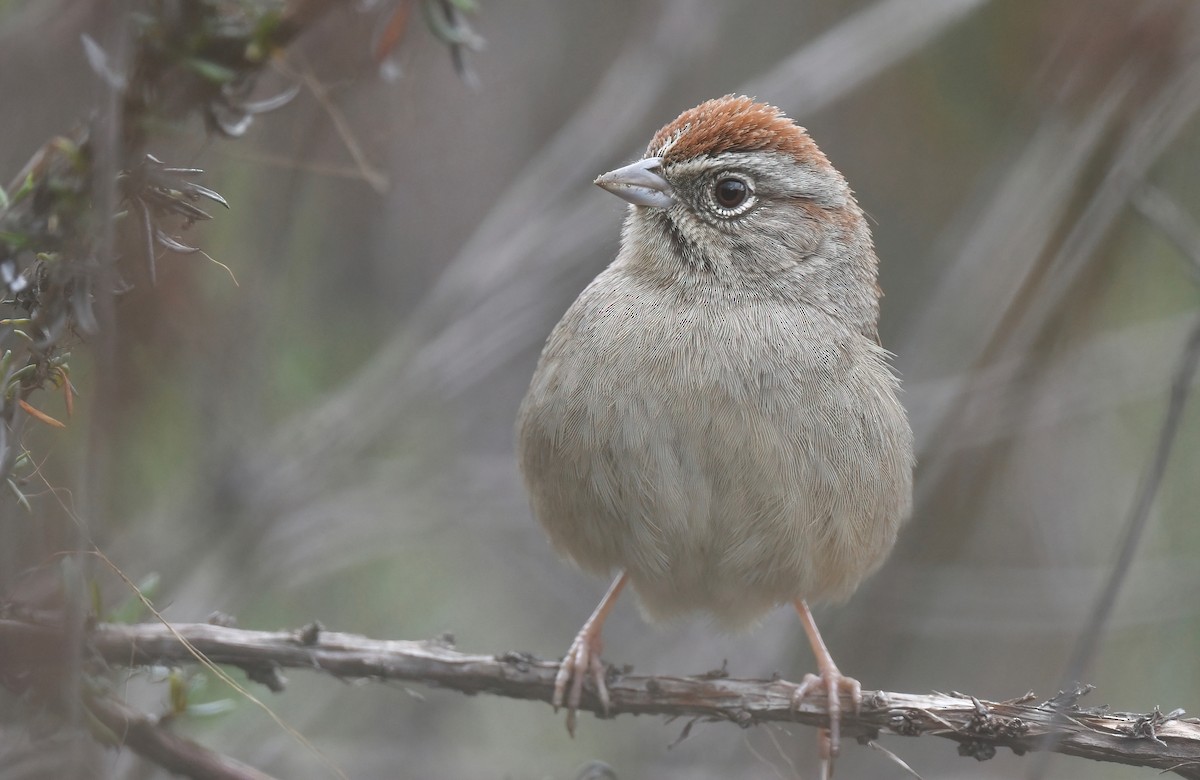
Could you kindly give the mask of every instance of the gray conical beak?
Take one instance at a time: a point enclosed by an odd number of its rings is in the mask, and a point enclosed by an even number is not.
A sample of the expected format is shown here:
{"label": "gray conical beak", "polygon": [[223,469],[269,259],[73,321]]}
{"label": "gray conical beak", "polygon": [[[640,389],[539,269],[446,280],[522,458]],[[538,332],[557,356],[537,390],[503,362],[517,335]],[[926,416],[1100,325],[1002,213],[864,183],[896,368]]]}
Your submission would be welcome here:
{"label": "gray conical beak", "polygon": [[615,195],[635,205],[655,207],[665,209],[677,204],[671,186],[661,174],[661,157],[652,157],[643,159],[631,164],[606,173],[596,178],[594,183]]}

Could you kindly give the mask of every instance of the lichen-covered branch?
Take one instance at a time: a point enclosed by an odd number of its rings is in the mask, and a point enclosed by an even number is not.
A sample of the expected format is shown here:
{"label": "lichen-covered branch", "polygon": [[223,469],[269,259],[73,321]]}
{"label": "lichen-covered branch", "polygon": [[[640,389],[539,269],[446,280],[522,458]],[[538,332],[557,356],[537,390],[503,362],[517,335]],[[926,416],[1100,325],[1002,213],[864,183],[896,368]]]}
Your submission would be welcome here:
{"label": "lichen-covered branch", "polygon": [[[95,661],[115,666],[133,666],[154,663],[184,664],[195,660],[189,645],[215,663],[238,667],[277,690],[283,688],[282,668],[302,669],[345,678],[411,681],[461,691],[549,702],[558,664],[515,651],[493,655],[460,653],[446,640],[418,641],[383,640],[326,631],[315,625],[294,631],[255,631],[205,624],[97,624],[86,639]],[[1078,701],[1088,688],[1042,700],[1030,694],[999,703],[957,693],[914,694],[878,691],[866,692],[861,713],[844,715],[843,733],[870,740],[884,734],[941,737],[957,741],[960,754],[986,760],[999,748],[1008,748],[1019,754],[1044,749],[1085,758],[1154,768],[1200,779],[1200,721],[1181,718],[1182,712],[1120,713],[1104,707],[1082,708]],[[685,676],[641,676],[610,668],[611,715],[641,714],[731,722],[743,727],[775,721],[822,725],[825,702],[817,695],[797,708],[791,706],[792,683],[781,680],[731,679],[721,671]],[[0,660],[1,665],[50,663],[62,651],[58,629],[16,620],[0,620]],[[599,713],[599,701],[585,694],[582,709]]]}

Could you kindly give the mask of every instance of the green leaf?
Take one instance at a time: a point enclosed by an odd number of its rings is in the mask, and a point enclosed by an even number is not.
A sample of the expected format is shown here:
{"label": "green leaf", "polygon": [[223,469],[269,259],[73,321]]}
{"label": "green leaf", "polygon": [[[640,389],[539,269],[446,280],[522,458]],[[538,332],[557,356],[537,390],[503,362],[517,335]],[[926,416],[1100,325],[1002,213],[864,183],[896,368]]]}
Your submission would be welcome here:
{"label": "green leaf", "polygon": [[0,185],[0,211],[4,211],[7,210],[10,204],[10,201],[6,192],[4,188]]}
{"label": "green leaf", "polygon": [[186,680],[181,672],[177,669],[173,669],[168,678],[169,699],[172,713],[178,715],[186,711],[188,707],[188,686]]}
{"label": "green leaf", "polygon": [[34,176],[32,171],[30,171],[18,189],[11,197],[11,203],[19,202],[34,190],[35,184]]}
{"label": "green leaf", "polygon": [[197,58],[190,58],[184,61],[186,66],[205,79],[218,84],[225,84],[233,81],[237,76],[237,72],[230,68],[210,61]]}

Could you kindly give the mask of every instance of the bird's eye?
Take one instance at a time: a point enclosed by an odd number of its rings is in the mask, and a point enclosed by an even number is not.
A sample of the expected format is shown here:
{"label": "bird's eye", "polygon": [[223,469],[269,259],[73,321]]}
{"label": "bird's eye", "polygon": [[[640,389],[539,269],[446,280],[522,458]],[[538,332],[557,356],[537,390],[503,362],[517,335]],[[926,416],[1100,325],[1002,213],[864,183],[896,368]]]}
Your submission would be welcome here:
{"label": "bird's eye", "polygon": [[719,212],[724,216],[734,216],[743,212],[749,207],[753,192],[750,182],[739,176],[725,175],[717,178],[712,192],[715,204]]}
{"label": "bird's eye", "polygon": [[748,196],[748,189],[744,182],[738,179],[726,178],[719,181],[716,186],[716,196],[718,204],[727,209],[733,209],[740,205]]}

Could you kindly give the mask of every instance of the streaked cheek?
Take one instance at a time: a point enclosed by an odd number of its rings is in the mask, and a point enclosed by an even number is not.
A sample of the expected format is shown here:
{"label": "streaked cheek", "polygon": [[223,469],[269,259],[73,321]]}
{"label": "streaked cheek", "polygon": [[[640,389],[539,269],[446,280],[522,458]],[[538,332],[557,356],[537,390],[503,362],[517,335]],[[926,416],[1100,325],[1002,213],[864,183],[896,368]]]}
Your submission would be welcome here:
{"label": "streaked cheek", "polygon": [[805,212],[782,207],[774,207],[770,209],[762,209],[756,216],[756,224],[748,226],[750,235],[761,236],[760,240],[773,246],[801,257],[813,254],[821,245],[823,232],[819,223]]}

